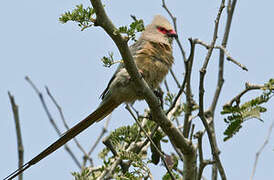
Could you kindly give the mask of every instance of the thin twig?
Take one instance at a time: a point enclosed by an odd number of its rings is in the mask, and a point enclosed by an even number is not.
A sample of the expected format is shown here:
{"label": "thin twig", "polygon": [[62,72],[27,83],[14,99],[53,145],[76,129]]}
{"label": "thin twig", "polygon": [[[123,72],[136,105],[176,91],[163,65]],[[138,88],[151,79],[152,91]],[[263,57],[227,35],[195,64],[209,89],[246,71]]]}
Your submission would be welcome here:
{"label": "thin twig", "polygon": [[254,163],[252,172],[250,180],[253,180],[255,173],[259,157],[265,147],[268,143],[272,132],[272,130],[274,126],[274,120],[273,120],[269,128],[267,135],[263,144],[259,149],[256,154],[255,158],[255,162]]}
{"label": "thin twig", "polygon": [[[27,75],[25,78],[27,81],[35,91],[39,97],[40,100],[45,111],[50,122],[59,136],[60,136],[61,138],[62,134],[51,115],[47,106],[45,102],[42,94],[31,80]],[[64,147],[65,149],[69,154],[78,167],[80,169],[81,169],[81,165],[80,163],[76,157],[67,144],[65,144]]]}
{"label": "thin twig", "polygon": [[219,24],[222,13],[225,6],[225,0],[222,0],[219,9],[217,16],[215,20],[215,24],[213,36],[212,40],[209,47],[208,52],[204,61],[204,63],[202,67],[202,68],[205,72],[206,69],[212,54],[214,46],[215,46],[216,41],[218,37]]}
{"label": "thin twig", "polygon": [[[176,19],[176,17],[172,15],[172,14],[169,9],[168,9],[166,5],[165,0],[162,0],[162,6],[167,12],[171,18],[173,22],[174,30],[175,28],[176,33],[178,33]],[[175,38],[181,52],[184,62],[188,61],[187,60],[185,53],[185,52],[179,39],[178,38],[177,36],[176,38]]]}
{"label": "thin twig", "polygon": [[211,148],[211,152],[215,161],[221,176],[222,180],[226,180],[226,177],[225,172],[220,160],[219,156],[220,152],[217,146],[214,136],[214,132],[209,124],[209,123],[205,117],[204,112],[204,100],[203,102],[204,94],[204,86],[203,84],[205,75],[204,71],[201,70],[200,72],[200,76],[199,95],[199,114],[198,114],[203,124],[208,135],[209,140]]}
{"label": "thin twig", "polygon": [[[176,103],[180,97],[181,95],[184,91],[184,90],[185,87],[188,79],[190,82],[190,77],[189,77],[191,72],[192,65],[194,57],[195,48],[195,44],[192,43],[192,39],[189,39],[189,40],[191,44],[191,49],[189,57],[187,61],[185,61],[185,75],[182,85],[181,84],[180,89],[179,91],[174,99],[174,100],[169,108],[166,113],[167,114],[175,107]],[[187,78],[188,76],[189,78]],[[191,65],[188,65],[189,64]]]}
{"label": "thin twig", "polygon": [[113,145],[111,141],[110,140],[109,136],[107,136],[107,137],[103,139],[103,144],[111,151],[114,156],[114,157],[118,156],[118,154]]}
{"label": "thin twig", "polygon": [[[9,92],[8,93],[8,94],[12,108],[15,124],[17,138],[17,142],[18,158],[18,166],[19,170],[23,165],[24,161],[24,150],[22,138],[20,124],[19,117],[19,113],[18,106],[15,102],[14,96]],[[21,180],[23,179],[23,173],[20,173],[18,179]]]}
{"label": "thin twig", "polygon": [[[63,123],[66,129],[68,130],[70,129],[66,121],[61,107],[51,93],[48,87],[46,86],[45,88],[47,92],[47,93],[54,104],[58,110]],[[84,149],[80,144],[76,137],[74,137],[73,140],[78,148],[81,150],[84,155],[85,158],[89,159],[90,163],[93,164],[93,161],[92,160],[88,155]]]}
{"label": "thin twig", "polygon": [[183,133],[184,137],[188,138],[189,134],[190,127],[191,121],[189,121],[189,117],[191,116],[193,108],[194,103],[193,102],[193,98],[191,86],[191,75],[194,58],[195,49],[195,45],[194,41],[190,38],[189,37],[189,41],[191,45],[191,50],[190,55],[186,64],[186,72],[187,72],[185,77],[186,81],[186,93],[185,91],[186,99],[186,108],[185,112],[184,121]]}
{"label": "thin twig", "polygon": [[200,162],[199,166],[197,180],[201,180],[204,168],[208,165],[211,164],[215,163],[214,162],[210,160],[204,160],[203,153],[202,143],[202,139],[204,134],[204,131],[200,131],[198,132],[193,136],[198,139],[198,146],[197,144],[198,148],[199,158],[199,164]]}
{"label": "thin twig", "polygon": [[190,136],[190,141],[192,141],[194,131],[195,127],[195,124],[192,124]]}
{"label": "thin twig", "polygon": [[173,101],[171,105],[167,111],[166,114],[167,114],[171,111],[173,111],[171,110],[175,107],[176,103],[181,96],[184,91],[185,86],[186,82],[185,80],[187,79],[185,77],[184,80],[179,91]]}
{"label": "thin twig", "polygon": [[213,36],[210,46],[202,67],[200,71],[200,75],[199,92],[199,116],[205,128],[208,135],[209,140],[211,148],[211,152],[213,156],[214,161],[216,161],[216,165],[218,169],[221,176],[222,180],[226,180],[226,177],[225,172],[220,159],[219,156],[220,151],[219,150],[217,146],[214,129],[209,124],[205,116],[204,111],[204,80],[208,63],[212,54],[213,48],[215,45],[218,35],[219,24],[222,12],[225,6],[225,0],[222,0],[219,9],[217,16],[215,20],[215,24]]}
{"label": "thin twig", "polygon": [[168,84],[166,79],[165,78],[164,83],[165,87],[168,94],[170,92]]}
{"label": "thin twig", "polygon": [[[247,67],[236,60],[230,55],[227,49],[223,46],[215,46],[213,48],[215,49],[219,49],[221,51],[225,54],[227,58],[226,58],[227,60],[232,62],[241,68],[246,71],[248,71]],[[194,41],[196,44],[199,44],[203,46],[207,49],[211,48],[210,47],[210,45],[205,42],[201,40],[196,38]]]}
{"label": "thin twig", "polygon": [[[216,91],[215,89],[214,97],[211,104],[210,108],[209,108],[212,114],[214,114],[215,109],[220,96],[221,91],[224,83],[224,52],[220,50],[219,59],[218,77]],[[231,0],[228,1],[227,10],[227,18],[226,22],[225,31],[223,37],[221,46],[225,48],[226,48],[227,43],[231,27],[232,20],[234,12],[236,5],[237,0],[233,0],[232,4],[231,1]],[[214,126],[214,123],[213,124]]]}
{"label": "thin twig", "polygon": [[[109,123],[111,119],[111,114],[110,114],[107,119],[104,125],[100,134],[94,144],[91,148],[89,152],[88,151],[88,156],[86,157],[90,157],[91,153],[92,153],[99,143],[100,141],[103,137],[107,131]],[[84,160],[83,164],[85,167],[86,161],[86,160]]]}
{"label": "thin twig", "polygon": [[224,105],[225,106],[232,106],[235,101],[237,106],[238,105],[240,104],[240,100],[243,95],[252,90],[259,90],[263,88],[264,87],[263,85],[259,85],[251,84],[247,82],[246,84],[245,82],[245,89],[236,96],[231,100]]}
{"label": "thin twig", "polygon": [[227,58],[226,57],[227,60],[232,62],[241,68],[246,71],[248,71],[247,67],[244,65],[243,65],[237,61],[231,56],[226,48],[222,46],[216,46],[213,48],[219,49],[224,52]]}
{"label": "thin twig", "polygon": [[178,88],[180,88],[180,84],[175,74],[171,68],[170,71],[170,72]]}

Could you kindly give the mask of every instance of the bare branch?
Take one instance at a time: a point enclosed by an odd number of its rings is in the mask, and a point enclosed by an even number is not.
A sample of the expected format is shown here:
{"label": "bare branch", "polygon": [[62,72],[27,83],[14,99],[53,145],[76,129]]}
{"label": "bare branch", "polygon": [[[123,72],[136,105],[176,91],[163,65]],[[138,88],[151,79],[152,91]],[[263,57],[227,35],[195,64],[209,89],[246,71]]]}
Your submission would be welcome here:
{"label": "bare branch", "polygon": [[218,35],[219,24],[222,12],[225,6],[225,0],[222,0],[219,9],[217,16],[215,20],[215,24],[213,36],[212,40],[209,47],[208,52],[204,61],[204,63],[202,67],[202,71],[203,70],[205,71],[207,67],[209,61],[213,51],[213,49],[215,45]]}
{"label": "bare branch", "polygon": [[[223,46],[215,46],[212,48],[216,49],[220,49],[218,50],[224,51],[222,52],[226,55],[227,59],[226,57],[227,60],[232,62],[241,68],[246,71],[248,71],[247,67],[234,59],[229,53],[227,49]],[[194,42],[197,44],[199,44],[203,46],[207,49],[211,48],[210,47],[210,45],[209,45],[203,41],[199,39],[195,39]]]}
{"label": "bare branch", "polygon": [[[17,138],[17,142],[18,158],[18,169],[22,169],[20,168],[23,167],[24,157],[24,150],[22,138],[20,124],[19,117],[19,113],[18,106],[15,102],[14,96],[9,92],[8,93],[8,94],[10,101],[12,107],[13,113],[15,124]],[[23,173],[21,173],[18,178],[20,180],[24,179],[23,178]]]}
{"label": "bare branch", "polygon": [[195,127],[195,124],[192,124],[190,136],[190,141],[192,141],[192,139]]}
{"label": "bare branch", "polygon": [[[224,74],[224,52],[221,50],[220,49],[219,61],[218,76],[217,85],[212,102],[210,108],[211,113],[214,114],[215,109],[221,92],[224,81],[223,72]],[[226,23],[225,30],[222,41],[222,47],[226,48],[227,43],[231,27],[232,20],[234,12],[234,8],[235,10],[237,0],[233,0],[232,4],[231,1],[231,0],[228,1],[227,10],[227,18]]]}
{"label": "bare branch", "polygon": [[[49,110],[45,102],[42,94],[31,80],[27,75],[25,78],[27,81],[35,91],[39,97],[40,100],[45,111],[50,122],[59,136],[60,138],[62,135],[62,134],[58,127],[49,111]],[[78,167],[80,169],[81,169],[81,165],[77,158],[76,157],[67,144],[65,144],[64,147],[65,149],[71,157]]]}
{"label": "bare branch", "polygon": [[256,154],[255,158],[255,162],[254,163],[252,172],[250,180],[253,180],[255,173],[259,157],[265,147],[268,143],[272,132],[272,130],[274,126],[274,120],[273,120],[269,128],[267,135],[263,144],[259,149]]}
{"label": "bare branch", "polygon": [[188,138],[189,134],[190,127],[191,121],[189,121],[189,117],[191,116],[193,108],[194,103],[193,102],[193,97],[191,87],[191,75],[194,58],[195,48],[195,44],[194,42],[190,37],[189,41],[191,45],[191,50],[190,55],[186,64],[186,72],[187,72],[185,76],[186,82],[186,107],[184,119],[184,124],[183,131],[184,137]]}
{"label": "bare branch", "polygon": [[215,20],[215,24],[213,36],[212,40],[209,47],[208,52],[205,59],[202,67],[200,71],[200,75],[199,94],[199,114],[198,114],[205,128],[208,135],[209,140],[211,148],[211,152],[213,156],[214,161],[216,161],[216,165],[218,169],[221,176],[222,180],[226,180],[226,177],[224,169],[220,160],[219,155],[220,152],[217,146],[217,144],[214,131],[213,126],[214,125],[210,126],[208,121],[204,113],[204,80],[208,63],[212,54],[212,52],[216,42],[218,33],[220,17],[225,6],[225,0],[222,0],[219,9],[217,16]]}
{"label": "bare branch", "polygon": [[184,78],[184,80],[179,91],[173,101],[171,105],[167,111],[166,114],[170,113],[174,107],[175,107],[176,103],[181,96],[184,91],[185,86],[186,82],[186,78]]}
{"label": "bare branch", "polygon": [[178,88],[180,88],[180,84],[175,74],[171,68],[170,71],[170,72]]}
{"label": "bare branch", "polygon": [[[187,80],[190,81],[191,71],[192,65],[194,57],[195,48],[195,44],[192,43],[192,39],[189,39],[189,40],[191,44],[191,51],[189,57],[187,61],[185,61],[185,75],[182,85],[181,84],[180,89],[175,98],[173,102],[169,108],[166,113],[167,114],[175,107],[176,103],[180,97],[181,95],[184,91],[185,85],[186,87]],[[191,65],[188,65],[189,64]]]}
{"label": "bare branch", "polygon": [[[180,106],[181,104],[181,96],[180,96],[175,103],[175,105],[173,109],[167,114],[167,118],[170,119],[171,119],[173,115],[177,110]],[[183,159],[183,155],[179,149],[171,142],[171,144],[181,160],[182,162],[184,158]]]}
{"label": "bare branch", "polygon": [[264,87],[263,85],[259,85],[251,84],[247,82],[246,84],[245,82],[245,89],[236,96],[231,100],[224,105],[225,106],[232,106],[235,101],[237,106],[238,105],[240,104],[240,100],[243,95],[252,90],[259,90],[263,88]]}
{"label": "bare branch", "polygon": [[[171,18],[172,19],[174,28],[177,33],[178,33],[176,19],[176,17],[172,15],[172,14],[168,8],[167,7],[165,3],[165,0],[162,0],[162,6],[167,12]],[[187,60],[184,49],[183,48],[179,39],[178,38],[177,36],[176,38],[175,38],[181,52],[184,62],[188,61]]]}
{"label": "bare branch", "polygon": [[[110,114],[107,119],[104,125],[100,134],[94,144],[91,148],[89,152],[88,153],[87,157],[90,157],[91,153],[92,153],[99,143],[100,141],[103,137],[107,131],[109,123],[109,122],[111,119],[111,114]],[[83,166],[85,166],[87,158],[84,158]]]}
{"label": "bare branch", "polygon": [[225,47],[221,46],[216,46],[213,48],[219,49],[224,52],[227,58],[226,57],[227,60],[232,62],[241,68],[246,71],[248,71],[247,67],[244,65],[243,65],[234,59],[229,53]]}
{"label": "bare branch", "polygon": [[214,131],[212,127],[210,126],[208,121],[205,117],[204,110],[204,100],[203,102],[204,94],[204,88],[203,84],[205,75],[204,73],[205,72],[201,70],[200,72],[200,76],[199,95],[199,116],[202,121],[203,124],[208,135],[209,140],[211,148],[211,152],[218,168],[220,174],[222,178],[222,180],[226,180],[226,175],[219,157],[220,152],[217,146],[216,140],[214,137]]}
{"label": "bare branch", "polygon": [[166,79],[165,78],[164,83],[165,87],[167,92],[170,92],[169,89]]}
{"label": "bare branch", "polygon": [[[58,110],[63,123],[66,129],[68,130],[70,129],[64,117],[64,115],[61,107],[57,102],[56,100],[51,93],[48,87],[46,86],[45,88],[47,92],[47,93],[54,104]],[[83,147],[80,144],[76,137],[74,138],[73,139],[73,140],[78,148],[81,150],[84,155],[84,158],[89,159],[90,163],[92,164],[93,161],[92,160],[85,151]]]}
{"label": "bare branch", "polygon": [[198,145],[199,161],[200,162],[199,166],[197,180],[203,179],[202,178],[203,171],[206,166],[210,164],[213,164],[214,162],[210,160],[204,160],[203,153],[202,143],[202,139],[204,134],[204,131],[198,131],[195,135],[194,137],[198,139]]}

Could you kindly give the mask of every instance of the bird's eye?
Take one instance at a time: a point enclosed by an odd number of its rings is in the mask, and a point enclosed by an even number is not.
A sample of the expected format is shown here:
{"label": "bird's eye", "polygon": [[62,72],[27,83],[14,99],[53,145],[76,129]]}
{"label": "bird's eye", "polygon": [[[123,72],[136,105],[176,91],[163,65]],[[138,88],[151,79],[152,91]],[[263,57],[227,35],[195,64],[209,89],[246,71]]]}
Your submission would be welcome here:
{"label": "bird's eye", "polygon": [[164,34],[167,34],[168,32],[165,28],[161,27],[157,27],[158,31]]}

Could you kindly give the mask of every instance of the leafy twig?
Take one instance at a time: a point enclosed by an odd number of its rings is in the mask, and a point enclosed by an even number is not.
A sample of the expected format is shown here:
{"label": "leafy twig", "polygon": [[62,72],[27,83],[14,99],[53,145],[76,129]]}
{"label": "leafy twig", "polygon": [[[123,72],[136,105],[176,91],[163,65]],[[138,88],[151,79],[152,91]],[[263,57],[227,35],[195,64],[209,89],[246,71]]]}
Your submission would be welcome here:
{"label": "leafy twig", "polygon": [[[246,89],[244,90],[235,97],[229,102],[223,106],[223,110],[220,114],[228,114],[228,115],[224,120],[228,125],[224,133],[226,136],[223,141],[225,141],[229,139],[240,130],[241,127],[243,122],[248,120],[254,118],[258,119],[262,121],[260,117],[261,113],[263,113],[267,111],[268,110],[264,107],[262,105],[270,100],[274,95],[274,79],[270,79],[269,82],[265,83],[262,87],[262,85],[252,85],[248,83],[246,83]],[[263,91],[263,93],[259,96],[248,101],[244,103],[240,104],[241,98],[244,94],[251,90],[258,90],[258,89]]]}
{"label": "leafy twig", "polygon": [[85,30],[85,29],[90,27],[94,25],[96,22],[97,21],[93,18],[94,12],[93,8],[89,7],[85,8],[84,9],[82,4],[79,5],[76,5],[76,7],[72,12],[68,11],[61,15],[61,16],[59,19],[60,22],[62,23],[66,23],[69,21],[73,21],[78,23],[78,25],[81,29],[81,31]]}
{"label": "leafy twig", "polygon": [[225,106],[232,106],[235,101],[237,106],[238,105],[240,104],[240,100],[243,95],[252,90],[261,90],[265,87],[263,85],[259,85],[251,84],[247,82],[246,84],[245,82],[245,89],[236,96],[231,100],[224,105]]}
{"label": "leafy twig", "polygon": [[129,106],[130,105],[126,105],[126,108],[129,112],[139,127],[143,132],[147,138],[154,147],[160,156],[170,176],[173,180],[175,180],[175,178],[172,173],[170,168],[167,164],[167,163],[165,159],[165,154],[159,150],[159,149],[151,138],[147,133],[138,120],[133,113]]}

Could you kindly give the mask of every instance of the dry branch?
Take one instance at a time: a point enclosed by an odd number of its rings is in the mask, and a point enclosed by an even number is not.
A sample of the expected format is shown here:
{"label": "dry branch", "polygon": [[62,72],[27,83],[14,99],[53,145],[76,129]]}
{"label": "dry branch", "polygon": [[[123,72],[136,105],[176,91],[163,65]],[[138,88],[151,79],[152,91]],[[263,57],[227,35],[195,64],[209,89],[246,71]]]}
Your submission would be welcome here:
{"label": "dry branch", "polygon": [[263,144],[259,149],[257,153],[256,152],[255,161],[253,167],[253,168],[250,180],[253,180],[255,173],[259,157],[261,154],[263,150],[268,143],[272,132],[272,130],[274,126],[274,120],[273,120],[269,128],[267,135]]}
{"label": "dry branch", "polygon": [[[13,112],[13,113],[15,124],[17,138],[17,142],[18,160],[18,166],[19,170],[23,165],[24,159],[24,150],[22,138],[20,124],[19,117],[19,113],[18,106],[15,102],[14,96],[9,92],[8,93],[8,94],[11,104]],[[21,173],[18,178],[20,180],[24,179],[23,178],[23,173]]]}
{"label": "dry branch", "polygon": [[[51,93],[48,87],[47,86],[45,87],[48,95],[58,110],[59,113],[63,123],[66,129],[68,130],[70,129],[66,121],[61,107],[58,103],[54,97]],[[72,139],[74,140],[72,141],[74,141],[76,145],[84,155],[84,159],[88,159],[92,165],[93,163],[93,161],[92,160],[81,145],[80,144],[76,137]]]}
{"label": "dry branch", "polygon": [[[27,81],[35,91],[39,97],[40,100],[45,111],[50,122],[59,136],[60,138],[62,135],[62,134],[58,127],[49,111],[49,110],[44,100],[43,95],[36,86],[27,75],[25,78]],[[71,150],[69,146],[66,143],[64,146],[65,149],[71,157],[75,163],[78,167],[80,169],[81,169],[81,165],[80,163],[74,154]]]}

